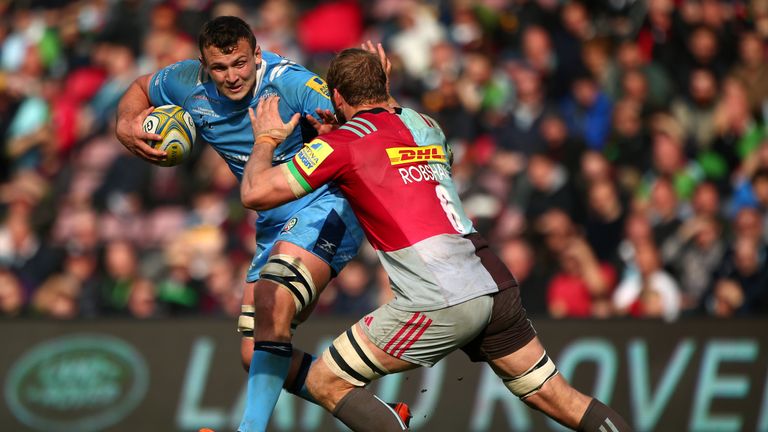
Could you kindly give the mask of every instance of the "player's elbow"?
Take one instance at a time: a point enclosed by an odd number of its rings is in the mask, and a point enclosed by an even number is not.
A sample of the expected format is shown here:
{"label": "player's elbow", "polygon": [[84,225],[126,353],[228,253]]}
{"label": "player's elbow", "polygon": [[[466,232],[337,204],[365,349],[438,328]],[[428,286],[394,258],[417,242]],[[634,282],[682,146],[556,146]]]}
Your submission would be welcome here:
{"label": "player's elbow", "polygon": [[241,187],[241,201],[244,207],[257,211],[267,210],[273,207],[268,199],[268,194],[262,192],[258,189],[246,187]]}

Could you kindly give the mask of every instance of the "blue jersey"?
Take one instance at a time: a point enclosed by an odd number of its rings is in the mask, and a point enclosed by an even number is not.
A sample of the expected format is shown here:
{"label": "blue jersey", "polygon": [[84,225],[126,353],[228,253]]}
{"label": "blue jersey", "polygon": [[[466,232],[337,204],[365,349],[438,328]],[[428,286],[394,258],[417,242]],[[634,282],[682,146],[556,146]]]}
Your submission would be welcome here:
{"label": "blue jersey", "polygon": [[[332,109],[327,86],[323,80],[302,66],[273,53],[263,52],[253,96],[241,101],[233,101],[219,94],[214,83],[198,60],[185,60],[162,69],[153,75],[149,84],[149,100],[155,106],[170,104],[181,106],[191,114],[197,129],[197,135],[210,144],[224,159],[236,177],[241,180],[244,168],[250,155],[254,140],[248,112],[249,107],[255,108],[259,101],[269,96],[280,96],[279,110],[285,122],[295,113],[316,115],[315,109]],[[314,129],[303,120],[289,137],[276,148],[273,159],[273,166],[290,160],[314,134]],[[307,206],[326,190],[270,210],[259,212],[259,222],[268,225],[282,224],[290,218],[295,209]]]}
{"label": "blue jersey", "polygon": [[[155,106],[170,104],[181,106],[191,114],[197,129],[197,135],[210,144],[224,159],[235,176],[240,180],[253,147],[254,139],[248,111],[249,106],[255,108],[259,101],[274,94],[280,97],[279,111],[285,122],[295,113],[316,115],[315,109],[332,109],[327,86],[321,78],[299,65],[273,53],[263,52],[253,96],[241,101],[233,101],[220,94],[200,62],[196,60],[186,60],[169,66],[152,75],[149,85],[149,100]],[[257,223],[257,250],[246,280],[250,282],[256,280],[272,246],[277,241],[288,241],[310,251],[329,264],[334,274],[339,272],[356,253],[362,239],[362,232],[349,204],[335,185],[327,185],[300,199],[267,211],[260,211]],[[274,152],[273,166],[289,161],[315,134],[314,128],[303,119],[294,131]]]}

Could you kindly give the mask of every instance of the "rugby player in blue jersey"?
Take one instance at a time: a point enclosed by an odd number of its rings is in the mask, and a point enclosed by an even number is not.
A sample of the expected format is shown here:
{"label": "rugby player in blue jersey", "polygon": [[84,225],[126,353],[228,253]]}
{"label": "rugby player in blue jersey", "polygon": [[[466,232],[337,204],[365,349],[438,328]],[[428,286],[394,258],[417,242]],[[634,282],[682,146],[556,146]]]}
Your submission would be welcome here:
{"label": "rugby player in blue jersey", "polygon": [[[306,318],[323,288],[357,252],[363,235],[350,206],[335,186],[325,186],[298,200],[270,210],[259,212],[257,223],[257,250],[247,276],[248,285],[243,296],[243,312],[237,325],[244,337],[241,344],[241,357],[249,372],[246,408],[240,428],[241,432],[264,431],[282,387],[311,401],[303,383],[313,357],[291,347],[292,327]],[[325,82],[307,69],[281,56],[261,50],[249,26],[240,18],[223,16],[213,19],[204,25],[199,36],[200,59],[180,62],[136,79],[122,98],[118,107],[116,135],[122,144],[134,154],[153,163],[166,159],[166,153],[148,146],[147,141],[161,138],[143,131],[142,123],[153,107],[169,104],[181,106],[192,115],[199,136],[222,156],[235,176],[240,180],[254,142],[248,110],[269,96],[280,96],[283,117],[289,118],[295,113],[318,116],[317,112],[331,112],[332,106]],[[288,162],[316,132],[307,119],[281,142],[274,154],[272,165]],[[387,408],[392,416],[399,415]]]}

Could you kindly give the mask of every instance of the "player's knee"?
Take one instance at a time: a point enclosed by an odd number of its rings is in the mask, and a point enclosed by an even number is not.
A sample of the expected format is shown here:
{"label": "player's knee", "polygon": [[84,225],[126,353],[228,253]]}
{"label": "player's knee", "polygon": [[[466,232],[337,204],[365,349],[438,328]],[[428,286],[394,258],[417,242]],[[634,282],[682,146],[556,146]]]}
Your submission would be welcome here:
{"label": "player's knee", "polygon": [[531,366],[526,372],[514,377],[501,377],[506,387],[514,394],[524,401],[528,398],[540,392],[550,380],[552,380],[559,372],[554,364],[545,352],[534,365]]}
{"label": "player's knee", "polygon": [[323,360],[319,358],[311,367],[305,381],[305,386],[312,397],[321,405],[327,408],[333,406],[334,396],[337,390],[335,389],[338,384],[337,382],[338,378],[334,375],[330,373]]}
{"label": "player's knee", "polygon": [[[293,302],[295,307],[291,315],[299,315],[301,311],[313,303],[316,299],[318,292],[312,277],[311,273],[305,264],[298,258],[284,254],[277,254],[271,256],[260,272],[260,280],[264,280],[269,281],[286,290]],[[255,294],[257,306],[257,314],[259,306],[267,309],[272,308],[276,305],[270,304],[270,299],[260,299],[258,291]]]}
{"label": "player's knee", "polygon": [[318,404],[331,411],[335,409],[336,405],[345,394],[357,387],[337,376],[328,366],[322,357],[313,363],[305,382],[305,385],[310,395],[316,400]]}

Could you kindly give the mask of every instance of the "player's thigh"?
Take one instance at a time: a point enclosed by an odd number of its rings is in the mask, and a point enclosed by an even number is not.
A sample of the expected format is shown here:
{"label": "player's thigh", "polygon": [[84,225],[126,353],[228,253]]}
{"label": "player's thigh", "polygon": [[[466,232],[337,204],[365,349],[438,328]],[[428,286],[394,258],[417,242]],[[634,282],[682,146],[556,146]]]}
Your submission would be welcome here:
{"label": "player's thigh", "polygon": [[419,312],[401,311],[388,304],[381,307],[364,317],[351,328],[334,340],[332,344],[322,355],[324,362],[335,375],[356,386],[362,386],[384,375],[420,366],[431,367],[438,361],[476,337],[487,324],[490,318],[492,302],[489,296],[482,296],[463,303],[439,310]]}
{"label": "player's thigh", "polygon": [[[461,348],[474,362],[488,362],[493,368],[497,364],[507,372],[521,368],[523,372],[531,367],[532,363],[539,359],[543,353],[543,348],[537,338],[536,333],[520,301],[519,288],[515,286],[492,295],[493,303],[491,320],[488,326],[474,339]],[[509,377],[517,374],[507,373]]]}
{"label": "player's thigh", "polygon": [[493,359],[489,361],[490,366],[498,373],[503,376],[514,377],[525,373],[541,359],[545,352],[545,350],[538,337],[535,337],[521,348],[511,353],[499,358]]}

